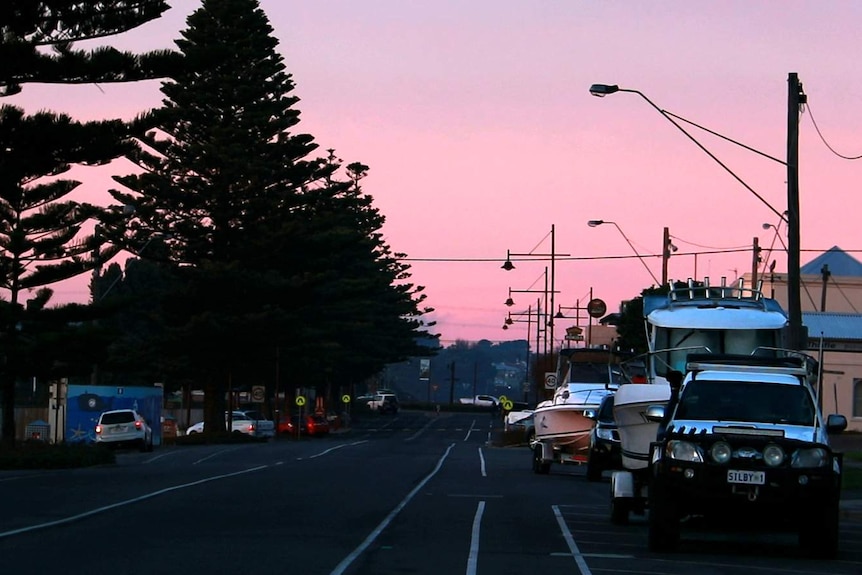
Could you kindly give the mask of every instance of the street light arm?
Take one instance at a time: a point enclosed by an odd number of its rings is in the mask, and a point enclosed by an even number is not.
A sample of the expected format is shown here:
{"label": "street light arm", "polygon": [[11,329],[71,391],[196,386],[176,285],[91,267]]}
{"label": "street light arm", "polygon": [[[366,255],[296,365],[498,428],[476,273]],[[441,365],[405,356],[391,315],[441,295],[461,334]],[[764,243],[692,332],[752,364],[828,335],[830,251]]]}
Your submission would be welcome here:
{"label": "street light arm", "polygon": [[[661,286],[662,284],[651,270],[635,247],[617,223],[612,221],[598,220],[590,220],[587,224],[591,227],[596,227],[603,224],[613,224],[628,244],[637,257],[654,281],[657,286]],[[619,90],[623,92],[628,90]]]}
{"label": "street light arm", "polygon": [[[786,216],[778,211],[772,206],[760,195],[696,139],[677,122],[673,119],[672,115],[659,107],[644,94],[637,90],[620,88],[613,86],[614,90],[608,91],[603,94],[618,92],[627,92],[637,94],[679,130],[712,159],[718,164],[768,208],[782,219],[786,221]],[[594,95],[600,95],[596,90],[597,85],[593,85],[589,91]]]}

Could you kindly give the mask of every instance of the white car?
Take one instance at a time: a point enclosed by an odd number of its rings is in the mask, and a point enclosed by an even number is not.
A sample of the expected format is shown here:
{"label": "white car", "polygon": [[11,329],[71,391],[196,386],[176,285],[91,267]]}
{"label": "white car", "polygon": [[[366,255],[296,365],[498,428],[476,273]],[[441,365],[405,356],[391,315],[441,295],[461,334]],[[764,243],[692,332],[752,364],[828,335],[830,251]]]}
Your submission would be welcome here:
{"label": "white car", "polygon": [[142,452],[153,451],[153,441],[152,430],[143,417],[136,411],[132,409],[121,409],[102,412],[95,427],[95,443],[115,447],[133,445],[139,447]]}
{"label": "white car", "polygon": [[[273,437],[275,434],[275,426],[273,422],[265,418],[260,412],[254,411],[233,411],[231,414],[232,424],[231,431],[235,433],[243,433],[255,437]],[[204,429],[204,422],[199,422],[189,427],[186,431],[186,435],[192,435],[198,433],[202,433]],[[227,427],[228,415],[226,411],[225,418],[225,424]]]}

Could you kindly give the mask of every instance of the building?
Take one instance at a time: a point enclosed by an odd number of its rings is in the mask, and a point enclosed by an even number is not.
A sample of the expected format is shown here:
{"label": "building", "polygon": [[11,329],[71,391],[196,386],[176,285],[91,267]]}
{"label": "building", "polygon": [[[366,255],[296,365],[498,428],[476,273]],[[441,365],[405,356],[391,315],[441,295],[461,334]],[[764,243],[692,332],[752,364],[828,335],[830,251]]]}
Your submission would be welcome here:
{"label": "building", "polygon": [[[802,321],[808,332],[808,353],[819,359],[822,350],[821,404],[824,414],[839,413],[847,417],[849,431],[862,431],[862,312],[862,263],[836,246],[800,267]],[[777,300],[784,309],[788,309],[787,273],[768,271],[759,277],[764,294]],[[751,272],[742,278],[750,286]]]}

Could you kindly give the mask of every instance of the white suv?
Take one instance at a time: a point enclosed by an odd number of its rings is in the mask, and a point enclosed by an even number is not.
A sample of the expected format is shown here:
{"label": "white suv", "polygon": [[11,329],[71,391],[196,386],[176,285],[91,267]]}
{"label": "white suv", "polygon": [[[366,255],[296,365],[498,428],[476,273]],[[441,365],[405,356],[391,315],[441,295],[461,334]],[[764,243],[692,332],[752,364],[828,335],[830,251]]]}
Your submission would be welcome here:
{"label": "white suv", "polygon": [[394,414],[398,413],[399,405],[398,400],[396,395],[392,393],[382,393],[374,396],[372,400],[368,401],[368,407],[372,410],[382,413],[390,412]]}
{"label": "white suv", "polygon": [[142,452],[153,451],[153,441],[152,430],[143,417],[136,411],[132,409],[120,409],[101,413],[95,429],[96,443],[116,447],[127,445],[133,445],[139,447]]}

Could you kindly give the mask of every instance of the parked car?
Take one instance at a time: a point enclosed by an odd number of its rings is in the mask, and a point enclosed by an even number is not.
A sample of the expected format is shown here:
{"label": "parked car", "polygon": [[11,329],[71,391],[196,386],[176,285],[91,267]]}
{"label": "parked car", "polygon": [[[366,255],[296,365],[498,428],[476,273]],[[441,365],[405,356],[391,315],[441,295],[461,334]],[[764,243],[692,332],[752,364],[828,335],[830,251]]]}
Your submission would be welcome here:
{"label": "parked car", "polygon": [[[238,411],[231,412],[231,431],[234,433],[243,433],[255,437],[262,437],[266,438],[275,436],[275,424],[260,413],[256,411]],[[202,433],[204,429],[204,422],[199,422],[187,428],[186,435],[192,435],[198,433]],[[225,414],[225,428],[227,428],[228,416],[228,411]]]}
{"label": "parked car", "polygon": [[479,407],[495,409],[499,407],[499,398],[489,395],[480,394],[473,397],[459,399],[460,404],[472,405],[476,407]]}
{"label": "parked car", "polygon": [[300,435],[317,436],[327,435],[330,431],[330,427],[329,422],[325,416],[320,414],[308,414],[301,416],[295,415],[288,417],[284,417],[279,421],[278,430],[280,434],[296,434],[298,427]]}
{"label": "parked car", "polygon": [[153,451],[153,441],[152,430],[144,418],[134,409],[120,409],[102,412],[95,427],[95,443],[113,447],[132,446],[138,447],[142,452]]}
{"label": "parked car", "polygon": [[165,443],[173,443],[180,434],[176,417],[169,415],[162,415],[161,420],[162,441]]}
{"label": "parked car", "polygon": [[604,471],[622,469],[621,445],[618,427],[613,415],[614,395],[610,394],[604,397],[596,413],[596,424],[591,432],[586,474],[588,481],[596,481],[600,480]]}
{"label": "parked car", "polygon": [[383,393],[381,394],[376,394],[373,399],[368,402],[368,407],[372,410],[382,413],[390,413],[397,414],[399,407],[398,397],[392,393]]}

